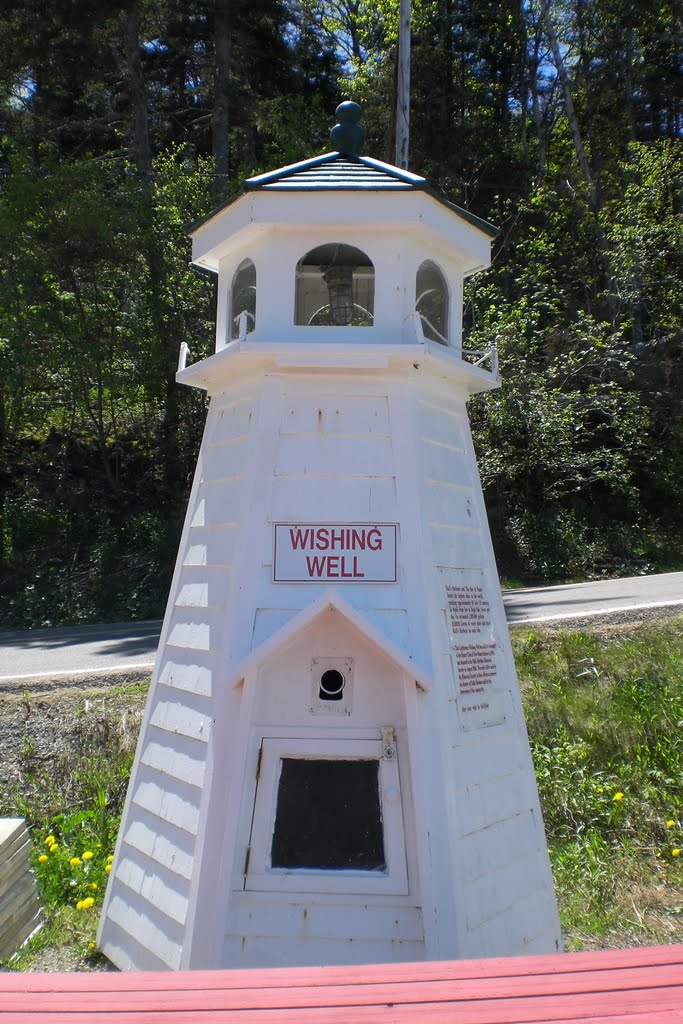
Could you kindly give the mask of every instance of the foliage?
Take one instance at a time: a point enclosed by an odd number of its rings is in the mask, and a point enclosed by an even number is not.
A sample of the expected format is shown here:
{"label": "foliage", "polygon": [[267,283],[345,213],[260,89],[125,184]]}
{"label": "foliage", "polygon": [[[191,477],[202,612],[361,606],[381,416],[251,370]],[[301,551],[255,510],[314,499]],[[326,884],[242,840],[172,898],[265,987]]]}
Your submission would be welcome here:
{"label": "foliage", "polygon": [[105,814],[105,801],[96,811],[81,811],[71,814],[60,813],[53,818],[51,831],[45,836],[34,835],[34,843],[42,838],[34,853],[34,867],[43,903],[47,907],[71,901],[78,911],[88,910],[100,901],[104,891],[112,855],[105,851],[112,849],[115,836],[115,822]]}
{"label": "foliage", "polygon": [[605,638],[593,632],[548,634],[513,630],[513,641],[556,886],[565,927],[586,933],[604,934],[611,928],[633,931],[634,923],[623,919],[640,886],[643,890],[669,884],[675,888],[683,885],[680,858],[683,840],[683,618],[660,627],[639,627]]}
{"label": "foliage", "polygon": [[[188,341],[195,359],[211,352],[215,317],[214,285],[191,270],[185,225],[237,191],[244,176],[324,151],[336,102],[349,95],[364,103],[369,153],[391,161],[398,0],[215,0],[207,4],[51,0],[8,0],[0,29],[0,242],[4,256],[0,277],[0,615],[4,628],[160,615],[205,416],[204,396],[174,383],[179,344]],[[499,344],[504,385],[499,393],[473,401],[472,421],[500,568],[524,581],[635,572],[683,564],[683,423],[682,408],[683,124],[677,7],[606,0],[490,4],[412,0],[411,166],[454,201],[500,226],[492,270],[471,279],[466,296],[465,337],[476,348]]]}
{"label": "foliage", "polygon": [[18,777],[0,787],[0,815],[24,817],[32,831],[33,862],[46,924],[30,942],[29,948],[10,961],[14,970],[45,948],[68,944],[75,957],[82,963],[96,962],[95,935],[98,916],[104,895],[132,763],[142,705],[147,688],[146,684],[108,689],[81,699],[57,694],[54,703],[42,701],[35,709],[33,696],[27,692],[23,699],[26,713],[25,732],[18,761]]}

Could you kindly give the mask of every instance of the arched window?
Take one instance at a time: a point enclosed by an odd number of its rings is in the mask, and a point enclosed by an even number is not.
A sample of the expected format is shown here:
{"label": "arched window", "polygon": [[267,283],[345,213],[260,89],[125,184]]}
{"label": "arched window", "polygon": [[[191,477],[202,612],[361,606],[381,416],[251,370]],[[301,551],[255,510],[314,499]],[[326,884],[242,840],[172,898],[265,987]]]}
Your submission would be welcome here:
{"label": "arched window", "polygon": [[295,324],[315,326],[372,326],[374,307],[374,267],[369,258],[360,250],[350,245],[341,243],[327,243],[310,250],[297,264],[296,287]]}
{"label": "arched window", "polygon": [[240,335],[240,314],[244,312],[247,314],[246,333],[253,331],[255,325],[256,307],[256,269],[252,260],[247,258],[240,263],[233,277],[231,288],[230,303],[230,316],[231,320],[230,335],[231,339],[237,339]]}
{"label": "arched window", "polygon": [[422,326],[425,337],[442,344],[448,344],[448,330],[449,296],[446,279],[437,264],[430,260],[426,260],[422,263],[417,272],[416,281],[416,311],[422,316]]}

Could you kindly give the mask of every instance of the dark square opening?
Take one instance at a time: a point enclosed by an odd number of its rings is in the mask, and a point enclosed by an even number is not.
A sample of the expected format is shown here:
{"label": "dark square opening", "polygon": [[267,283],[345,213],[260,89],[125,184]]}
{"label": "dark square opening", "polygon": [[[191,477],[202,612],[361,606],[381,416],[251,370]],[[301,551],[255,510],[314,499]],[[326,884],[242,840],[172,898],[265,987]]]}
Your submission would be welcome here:
{"label": "dark square opening", "polygon": [[282,758],[278,789],[275,825],[271,850],[271,865],[275,868],[293,868],[386,871],[379,785],[379,762],[375,760],[347,760]]}

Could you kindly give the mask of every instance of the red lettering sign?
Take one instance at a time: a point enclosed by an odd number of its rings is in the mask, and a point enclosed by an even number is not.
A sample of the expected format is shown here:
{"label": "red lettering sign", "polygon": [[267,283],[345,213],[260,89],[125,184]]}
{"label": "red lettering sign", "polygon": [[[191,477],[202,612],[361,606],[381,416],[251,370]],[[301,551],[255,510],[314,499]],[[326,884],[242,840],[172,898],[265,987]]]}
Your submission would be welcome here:
{"label": "red lettering sign", "polygon": [[397,524],[290,524],[276,523],[274,529],[273,581],[278,582],[397,582]]}

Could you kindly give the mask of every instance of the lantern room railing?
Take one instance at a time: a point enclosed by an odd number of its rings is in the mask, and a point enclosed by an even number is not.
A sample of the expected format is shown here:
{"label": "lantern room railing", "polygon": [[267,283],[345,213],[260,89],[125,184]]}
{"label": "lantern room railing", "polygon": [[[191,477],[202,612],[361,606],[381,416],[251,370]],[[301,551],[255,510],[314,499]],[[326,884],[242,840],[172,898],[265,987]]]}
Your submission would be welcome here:
{"label": "lantern room railing", "polygon": [[[423,314],[415,311],[405,319],[412,322],[415,334],[415,340],[421,344],[428,341],[453,349],[450,343],[430,322]],[[486,369],[485,363],[489,363],[489,370],[493,376],[497,378],[499,369],[498,350],[495,344],[484,350],[463,348],[459,350],[462,360],[475,367]],[[236,341],[240,343],[244,342],[250,333],[249,326],[251,320],[252,328],[255,321],[254,314],[244,310],[233,319],[238,329]],[[190,355],[189,345],[183,341],[180,345],[178,364],[177,368],[179,372],[185,369]],[[425,324],[437,339],[426,336],[424,331]]]}
{"label": "lantern room railing", "polygon": [[[430,322],[423,314],[416,310],[405,319],[412,321],[414,327],[416,340],[420,343],[430,340],[446,347],[452,347],[449,342]],[[490,372],[494,377],[498,378],[498,350],[495,344],[483,350],[461,348],[460,353],[462,360],[476,367],[486,368],[484,364],[488,361]],[[429,338],[424,332],[425,324],[437,339]]]}

